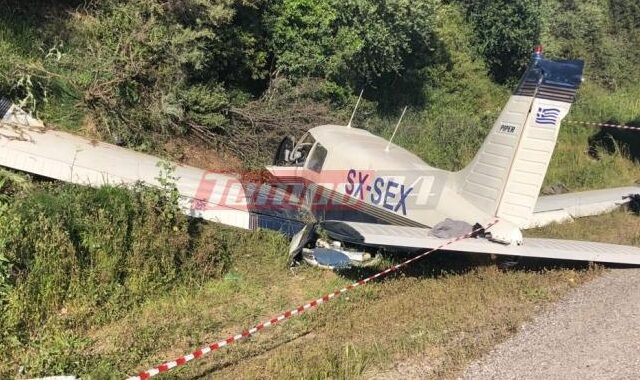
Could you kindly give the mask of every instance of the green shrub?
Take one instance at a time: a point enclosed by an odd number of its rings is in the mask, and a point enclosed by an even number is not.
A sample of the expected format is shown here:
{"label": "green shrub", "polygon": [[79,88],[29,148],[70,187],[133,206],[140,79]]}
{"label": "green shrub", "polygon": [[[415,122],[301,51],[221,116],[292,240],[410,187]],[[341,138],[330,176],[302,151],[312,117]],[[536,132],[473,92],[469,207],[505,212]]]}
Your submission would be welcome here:
{"label": "green shrub", "polygon": [[[185,133],[189,122],[200,123],[206,127],[218,127],[225,118],[221,115],[227,104],[229,95],[225,87],[232,86],[240,92],[262,90],[268,73],[265,51],[260,49],[261,29],[250,20],[256,19],[259,1],[236,2],[231,0],[208,1],[194,0],[167,2],[156,0],[137,0],[133,1],[94,1],[79,7],[67,3],[52,5],[45,1],[27,5],[17,2],[10,9],[10,14],[1,17],[0,36],[0,50],[5,58],[0,66],[0,91],[18,101],[23,100],[29,109],[40,111],[47,121],[54,121],[63,127],[78,129],[88,114],[96,123],[97,129],[106,139],[144,149],[152,146],[156,135],[172,135]],[[244,18],[235,17],[239,12]]]}
{"label": "green shrub", "polygon": [[[69,186],[45,186],[40,189],[13,197],[11,203],[3,206],[0,215],[0,250],[3,254],[0,270],[11,264],[10,276],[3,269],[3,312],[0,322],[3,327],[17,333],[35,331],[51,317],[65,310],[87,323],[92,319],[108,319],[179,281],[194,281],[221,275],[228,264],[228,248],[216,241],[217,229],[204,225],[191,231],[187,217],[177,212],[161,191],[140,188],[134,191],[119,188],[106,187],[98,190]],[[105,314],[96,311],[105,305],[109,305]]]}
{"label": "green shrub", "polygon": [[[57,125],[77,129],[88,120],[106,139],[145,150],[155,150],[157,141],[189,132],[195,126],[214,135],[207,141],[235,152],[250,150],[243,129],[273,132],[279,135],[289,133],[290,114],[306,114],[306,109],[297,108],[298,102],[289,102],[279,114],[265,116],[254,109],[268,107],[268,102],[256,104],[256,96],[270,100],[280,82],[290,83],[291,98],[303,96],[309,83],[317,84],[312,101],[341,107],[353,100],[348,96],[364,88],[366,97],[376,103],[378,115],[387,116],[408,104],[418,108],[447,108],[444,98],[466,97],[450,107],[472,112],[488,97],[481,95],[487,81],[485,70],[500,84],[516,79],[535,44],[543,41],[550,57],[587,59],[587,77],[616,90],[636,80],[640,59],[639,6],[632,0],[519,0],[515,1],[459,0],[410,2],[406,0],[322,0],[176,1],[144,0],[36,2],[26,3],[12,0],[10,8],[0,21],[0,90]],[[463,8],[464,18],[452,15],[453,24],[445,29],[441,27],[451,6]],[[341,110],[323,108],[321,117],[310,117],[307,127],[319,119],[334,118]],[[259,148],[263,162],[271,146]]]}
{"label": "green shrub", "polygon": [[[426,82],[424,90],[427,103],[424,108],[410,109],[405,118],[394,142],[408,149],[433,166],[449,170],[460,170],[473,158],[507,99],[509,91],[491,81],[487,74],[487,69],[482,57],[478,56],[473,44],[474,32],[472,26],[465,24],[465,11],[457,2],[440,6],[436,14],[435,32],[440,38],[440,49],[446,53],[447,59],[442,62],[433,62],[425,71]],[[382,119],[369,117],[366,123],[368,128],[375,133],[390,137],[397,119]]]}
{"label": "green shrub", "polygon": [[[277,69],[295,78],[310,76],[324,77],[342,85],[353,88],[370,87],[369,97],[384,101],[390,92],[402,97],[402,93],[417,80],[421,83],[420,71],[433,59],[431,51],[435,44],[433,25],[435,2],[431,1],[410,2],[405,0],[382,1],[378,0],[317,1],[303,0],[284,0],[271,7],[266,23],[270,34],[270,45],[275,57]],[[389,86],[398,81],[405,85],[401,92]],[[420,93],[422,88],[418,82]]]}
{"label": "green shrub", "polygon": [[640,30],[640,3],[634,0],[609,0],[609,7],[613,23],[613,27],[615,31],[620,31],[620,29],[624,30],[630,33],[636,33],[634,38],[638,38],[637,32]]}
{"label": "green shrub", "polygon": [[539,0],[517,0],[513,1],[503,0],[461,0],[466,7],[468,17],[474,27],[476,37],[475,42],[482,53],[493,77],[501,83],[517,78],[528,61],[534,46],[539,43],[540,33],[540,16],[541,12]]}
{"label": "green shrub", "polygon": [[637,81],[639,71],[632,68],[640,64],[640,41],[638,30],[628,29],[633,27],[636,6],[621,0],[592,0],[579,2],[571,0],[546,0],[544,5],[547,10],[541,19],[543,27],[543,41],[549,56],[560,58],[582,59],[586,61],[585,76],[587,80],[594,81],[611,89],[618,89]]}
{"label": "green shrub", "polygon": [[[97,363],[95,363],[96,358],[91,355],[88,350],[91,340],[78,334],[62,325],[51,325],[29,344],[27,353],[25,353],[21,361],[21,371],[23,374],[27,373],[31,376],[46,377],[52,374],[77,374],[84,373],[88,367],[95,367]],[[104,376],[99,379],[105,379],[114,378],[113,376]],[[6,376],[14,375],[16,373],[7,373]]]}

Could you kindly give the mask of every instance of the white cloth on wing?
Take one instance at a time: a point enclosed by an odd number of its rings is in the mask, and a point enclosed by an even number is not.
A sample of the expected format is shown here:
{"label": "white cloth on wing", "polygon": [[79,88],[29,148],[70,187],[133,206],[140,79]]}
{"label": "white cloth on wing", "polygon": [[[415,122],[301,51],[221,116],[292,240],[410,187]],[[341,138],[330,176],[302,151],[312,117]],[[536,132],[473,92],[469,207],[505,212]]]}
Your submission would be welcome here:
{"label": "white cloth on wing", "polygon": [[430,233],[434,236],[439,238],[448,239],[455,238],[461,236],[467,235],[473,231],[473,227],[468,222],[453,220],[448,218],[443,221],[437,224],[432,228]]}

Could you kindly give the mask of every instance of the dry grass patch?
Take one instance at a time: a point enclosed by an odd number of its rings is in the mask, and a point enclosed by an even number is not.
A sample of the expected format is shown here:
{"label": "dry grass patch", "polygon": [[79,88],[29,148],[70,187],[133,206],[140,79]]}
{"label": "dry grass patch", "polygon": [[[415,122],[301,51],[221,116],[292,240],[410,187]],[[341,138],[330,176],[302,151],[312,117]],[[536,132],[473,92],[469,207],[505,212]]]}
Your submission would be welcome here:
{"label": "dry grass patch", "polygon": [[[520,325],[531,318],[541,306],[558,299],[571,289],[596,276],[603,269],[578,263],[528,260],[518,269],[504,272],[491,265],[473,265],[463,256],[450,253],[437,253],[403,273],[359,289],[325,306],[258,335],[245,342],[231,346],[169,374],[167,378],[193,379],[234,377],[244,379],[298,378],[311,379],[329,378],[354,379],[373,376],[396,362],[416,357],[429,367],[421,376],[441,378],[455,377],[464,366],[516,332]],[[224,279],[212,280],[199,289],[176,289],[162,298],[149,302],[122,320],[90,331],[91,351],[97,365],[87,372],[126,375],[191,351],[204,343],[224,338],[286,309],[364,276],[365,272],[335,273],[304,267],[291,271],[284,266],[284,247],[278,239],[262,244],[269,249],[260,249],[255,240],[234,257],[234,268]],[[529,235],[596,240],[623,243],[637,243],[640,232],[640,222],[637,217],[622,211],[608,215],[581,220],[565,226],[554,226],[532,231]]]}

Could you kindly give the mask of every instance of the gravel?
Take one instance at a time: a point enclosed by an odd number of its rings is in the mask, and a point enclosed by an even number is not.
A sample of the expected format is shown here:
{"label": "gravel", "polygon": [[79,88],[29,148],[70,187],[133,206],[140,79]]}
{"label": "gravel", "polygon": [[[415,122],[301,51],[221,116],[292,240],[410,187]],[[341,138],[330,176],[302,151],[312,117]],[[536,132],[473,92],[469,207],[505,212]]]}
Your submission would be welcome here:
{"label": "gravel", "polygon": [[614,269],[603,276],[573,291],[560,301],[523,326],[517,335],[499,345],[487,355],[467,368],[461,379],[640,379],[640,269]]}

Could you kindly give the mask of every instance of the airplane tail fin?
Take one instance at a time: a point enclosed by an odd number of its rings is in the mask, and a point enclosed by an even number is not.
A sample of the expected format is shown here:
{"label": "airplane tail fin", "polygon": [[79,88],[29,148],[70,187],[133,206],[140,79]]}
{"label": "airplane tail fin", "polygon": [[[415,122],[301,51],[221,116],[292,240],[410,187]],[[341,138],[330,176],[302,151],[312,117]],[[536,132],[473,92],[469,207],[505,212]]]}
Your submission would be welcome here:
{"label": "airplane tail fin", "polygon": [[457,178],[459,191],[467,199],[483,211],[521,227],[527,224],[532,215],[558,136],[561,121],[568,113],[581,83],[584,64],[582,61],[553,61],[544,59],[541,48],[537,48],[532,57],[531,61],[516,90],[509,100],[475,158],[468,167],[459,172]]}

